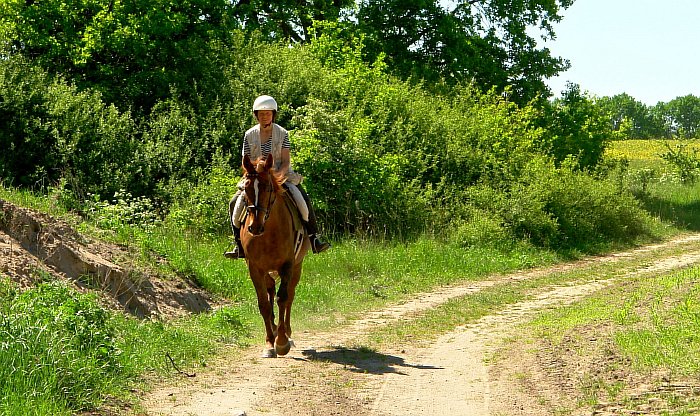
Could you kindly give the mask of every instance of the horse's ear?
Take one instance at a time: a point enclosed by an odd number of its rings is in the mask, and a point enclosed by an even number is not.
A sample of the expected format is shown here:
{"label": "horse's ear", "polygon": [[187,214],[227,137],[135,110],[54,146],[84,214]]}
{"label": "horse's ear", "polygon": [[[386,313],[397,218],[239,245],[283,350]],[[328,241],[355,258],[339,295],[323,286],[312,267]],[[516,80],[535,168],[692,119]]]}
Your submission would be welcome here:
{"label": "horse's ear", "polygon": [[255,172],[255,168],[251,161],[251,160],[248,154],[245,154],[243,160],[243,168],[248,172]]}
{"label": "horse's ear", "polygon": [[269,170],[273,165],[273,158],[272,153],[269,153],[265,161],[265,170]]}

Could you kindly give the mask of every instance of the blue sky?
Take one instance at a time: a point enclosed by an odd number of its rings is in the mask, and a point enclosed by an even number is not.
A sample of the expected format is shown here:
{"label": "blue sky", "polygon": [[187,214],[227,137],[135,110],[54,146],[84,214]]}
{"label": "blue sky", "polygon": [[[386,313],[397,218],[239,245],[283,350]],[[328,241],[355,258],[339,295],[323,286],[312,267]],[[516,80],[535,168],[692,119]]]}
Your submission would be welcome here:
{"label": "blue sky", "polygon": [[543,43],[553,54],[570,60],[571,68],[546,82],[557,97],[564,88],[567,81],[578,83],[584,91],[596,96],[612,96],[623,92],[648,105],[654,105],[660,101],[667,102],[679,96],[690,94],[700,97],[700,0],[575,0],[574,4],[562,12],[563,20],[554,26],[556,40]]}

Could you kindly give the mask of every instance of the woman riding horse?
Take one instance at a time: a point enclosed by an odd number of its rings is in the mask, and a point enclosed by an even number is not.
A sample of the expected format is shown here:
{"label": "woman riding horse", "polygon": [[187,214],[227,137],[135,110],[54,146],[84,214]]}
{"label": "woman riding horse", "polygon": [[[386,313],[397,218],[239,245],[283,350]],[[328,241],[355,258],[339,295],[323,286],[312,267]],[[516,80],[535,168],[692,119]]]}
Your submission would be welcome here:
{"label": "woman riding horse", "polygon": [[[279,173],[286,173],[285,187],[292,196],[300,212],[301,217],[310,239],[312,251],[319,254],[331,247],[329,243],[321,241],[318,235],[318,227],[314,210],[306,193],[300,184],[302,180],[301,175],[293,171],[290,161],[290,143],[287,130],[275,123],[278,106],[273,97],[266,95],[261,95],[253,102],[253,112],[258,124],[250,129],[245,133],[242,151],[242,157],[248,156],[251,160],[265,159],[271,153],[273,157],[275,171]],[[246,257],[240,238],[240,218],[246,201],[242,192],[242,180],[239,184],[239,189],[229,203],[229,216],[236,245],[233,250],[225,253],[226,257],[234,259]]]}

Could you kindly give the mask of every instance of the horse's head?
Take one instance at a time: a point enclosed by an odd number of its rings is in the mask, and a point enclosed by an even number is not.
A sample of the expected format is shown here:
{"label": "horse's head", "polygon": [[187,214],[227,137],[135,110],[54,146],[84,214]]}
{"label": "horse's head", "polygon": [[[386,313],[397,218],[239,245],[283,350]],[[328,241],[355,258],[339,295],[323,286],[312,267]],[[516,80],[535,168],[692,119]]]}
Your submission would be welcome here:
{"label": "horse's head", "polygon": [[249,217],[253,219],[248,227],[248,232],[253,235],[259,235],[264,232],[265,224],[269,217],[278,192],[280,188],[280,182],[273,168],[273,158],[270,153],[265,160],[261,160],[251,161],[248,155],[245,155],[243,161],[243,168],[245,172],[245,176],[244,191],[247,202],[247,209]]}

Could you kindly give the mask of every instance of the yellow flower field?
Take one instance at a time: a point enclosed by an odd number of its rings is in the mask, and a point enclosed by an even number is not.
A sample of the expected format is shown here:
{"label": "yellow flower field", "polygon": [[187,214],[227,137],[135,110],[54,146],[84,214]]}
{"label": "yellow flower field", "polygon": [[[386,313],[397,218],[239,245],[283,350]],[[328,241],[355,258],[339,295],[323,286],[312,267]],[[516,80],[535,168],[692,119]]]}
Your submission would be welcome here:
{"label": "yellow flower field", "polygon": [[681,143],[686,144],[700,151],[700,140],[695,139],[693,140],[623,140],[611,142],[606,150],[606,156],[617,158],[625,158],[629,160],[632,166],[643,166],[656,165],[664,160],[659,156],[667,151],[666,144],[669,144],[672,148]]}

